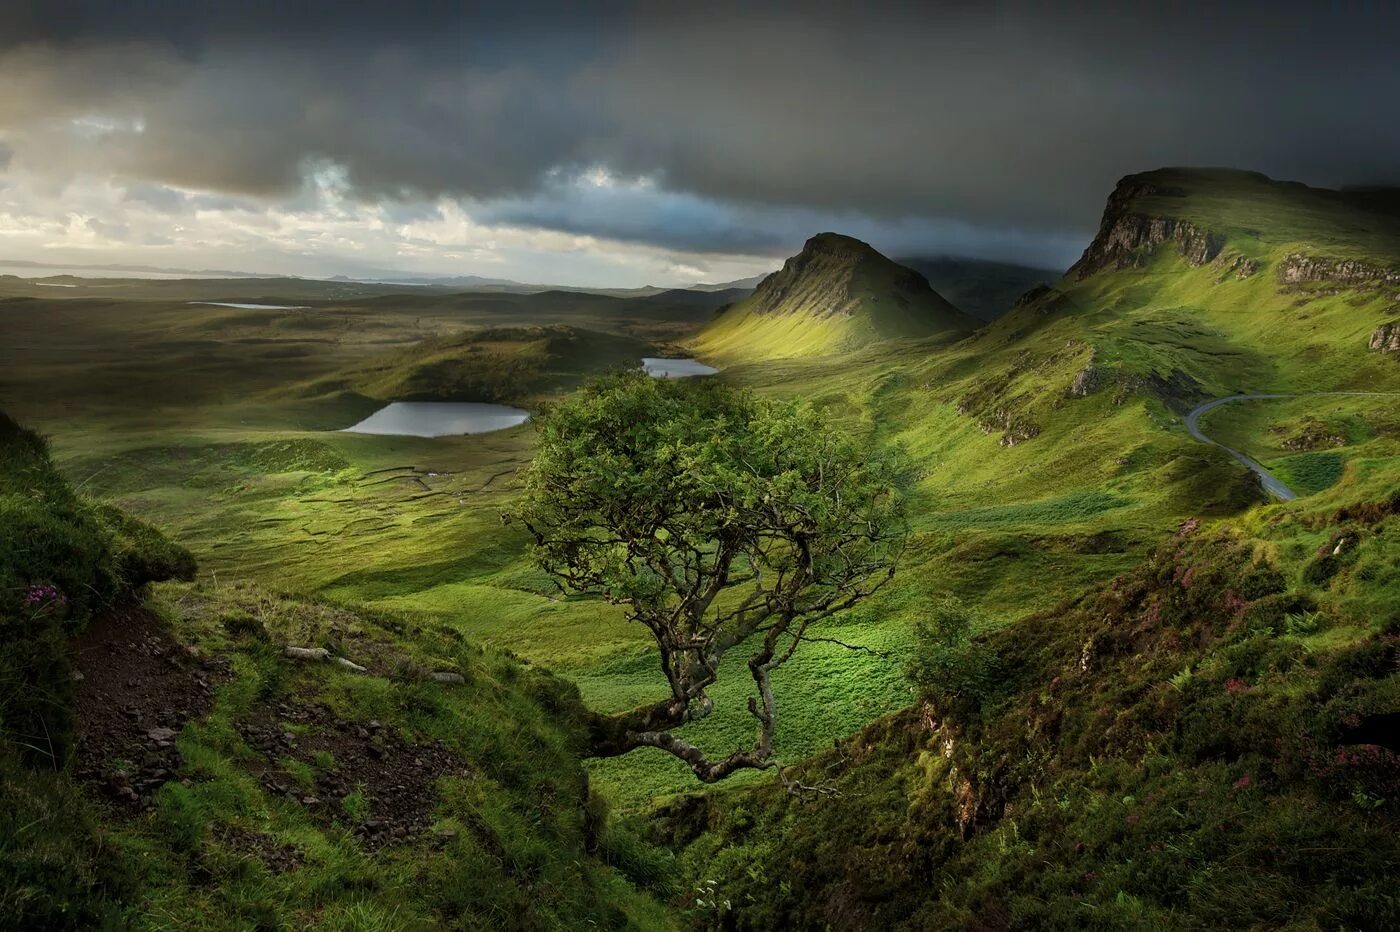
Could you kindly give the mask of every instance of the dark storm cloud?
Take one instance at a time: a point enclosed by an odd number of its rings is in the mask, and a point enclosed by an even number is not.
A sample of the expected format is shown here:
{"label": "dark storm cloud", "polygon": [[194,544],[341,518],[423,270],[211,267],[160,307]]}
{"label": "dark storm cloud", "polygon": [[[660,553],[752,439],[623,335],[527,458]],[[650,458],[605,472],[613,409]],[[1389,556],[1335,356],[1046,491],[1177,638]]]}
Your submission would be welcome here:
{"label": "dark storm cloud", "polygon": [[[518,6],[507,14],[484,4],[151,3],[10,3],[0,13],[0,127],[20,162],[66,173],[106,169],[131,182],[268,198],[294,198],[318,171],[338,173],[358,198],[408,202],[441,196],[469,198],[488,219],[699,250],[780,252],[802,238],[792,218],[840,218],[930,237],[930,250],[958,229],[1006,247],[1090,230],[1111,184],[1120,175],[1165,164],[1229,164],[1316,183],[1400,182],[1400,122],[1393,117],[1400,76],[1392,61],[1400,14],[1389,4],[1176,4],[1137,14],[1122,3],[1064,6],[1022,3],[888,6],[797,3],[736,8],[650,4]],[[621,178],[650,183],[599,192],[560,183],[600,164]]]}

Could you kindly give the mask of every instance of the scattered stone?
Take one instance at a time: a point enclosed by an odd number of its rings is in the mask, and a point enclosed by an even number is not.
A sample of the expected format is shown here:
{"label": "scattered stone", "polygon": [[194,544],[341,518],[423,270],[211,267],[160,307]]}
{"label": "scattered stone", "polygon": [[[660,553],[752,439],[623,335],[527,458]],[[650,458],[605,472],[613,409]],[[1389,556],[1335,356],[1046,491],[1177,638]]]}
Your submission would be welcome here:
{"label": "scattered stone", "polygon": [[[212,706],[215,684],[229,673],[226,660],[196,662],[171,639],[162,620],[141,606],[126,606],[102,614],[72,643],[75,660],[76,749],[74,771],[77,778],[117,801],[133,807],[150,805],[162,784],[177,778],[184,761],[174,742],[186,722],[202,717]],[[112,761],[134,762],[115,774],[112,770]]]}
{"label": "scattered stone", "polygon": [[[337,802],[355,791],[371,816],[351,829],[367,851],[411,840],[430,833],[438,779],[447,776],[465,776],[470,772],[464,762],[441,741],[410,745],[378,721],[361,723],[343,721],[326,705],[311,703],[268,710],[263,720],[237,724],[240,735],[257,756],[249,768],[268,794],[304,806],[319,822],[348,822],[346,809]],[[290,757],[312,766],[314,785],[304,786],[281,769],[280,760]],[[296,747],[289,749],[283,744],[284,721],[295,721],[305,727],[296,736]],[[322,770],[317,760],[328,753],[335,764]]]}
{"label": "scattered stone", "polygon": [[465,677],[460,673],[452,671],[438,671],[431,674],[431,679],[437,682],[452,684],[465,684]]}
{"label": "scattered stone", "polygon": [[221,843],[235,850],[247,853],[255,857],[274,873],[283,873],[297,868],[303,861],[303,855],[300,850],[292,846],[277,843],[271,836],[242,827],[230,825],[220,825],[213,830],[214,837]]}
{"label": "scattered stone", "polygon": [[1097,391],[1103,384],[1107,371],[1106,367],[1096,364],[1091,364],[1077,374],[1067,392],[1072,397],[1083,398]]}

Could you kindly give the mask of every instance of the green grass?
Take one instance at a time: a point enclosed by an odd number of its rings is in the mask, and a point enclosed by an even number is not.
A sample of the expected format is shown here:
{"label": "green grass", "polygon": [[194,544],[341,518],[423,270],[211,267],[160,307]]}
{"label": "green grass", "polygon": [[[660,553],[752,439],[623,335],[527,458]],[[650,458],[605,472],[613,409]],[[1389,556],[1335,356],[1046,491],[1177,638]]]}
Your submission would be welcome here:
{"label": "green grass", "polygon": [[730,361],[836,355],[888,340],[958,335],[972,330],[977,323],[931,290],[920,275],[881,256],[864,243],[834,234],[822,234],[809,241],[801,254],[789,260],[782,270],[763,282],[752,295],[740,301],[701,329],[690,344],[699,355]]}
{"label": "green grass", "polygon": [[[465,641],[449,627],[419,625],[389,615],[332,608],[283,599],[247,587],[210,584],[164,590],[159,605],[181,641],[231,657],[236,677],[222,687],[209,719],[187,727],[179,740],[193,782],[166,785],[151,816],[120,828],[113,837],[147,878],[147,900],[127,912],[132,927],[306,923],[333,930],[360,913],[392,919],[392,928],[467,927],[553,927],[583,923],[605,928],[666,928],[662,908],[615,869],[586,855],[588,828],[592,803],[577,755],[573,692],[565,683]],[[440,741],[467,764],[468,775],[441,779],[432,820],[439,839],[392,846],[368,853],[350,835],[351,827],[375,814],[361,794],[346,796],[343,814],[328,822],[264,789],[246,770],[250,753],[236,726],[284,703],[324,703],[338,720],[373,721],[413,744]],[[322,665],[294,665],[263,641],[231,640],[221,620],[233,612],[256,613],[276,643],[316,644],[333,635],[341,650],[376,667],[365,677]],[[265,870],[238,845],[249,833],[298,852],[300,865],[286,874]],[[405,661],[422,666],[449,665],[465,674],[466,685],[423,683],[393,675]],[[324,753],[288,769],[311,785],[317,769],[335,765]]]}
{"label": "green grass", "polygon": [[[915,708],[879,721],[802,766],[796,778],[827,789],[820,802],[772,787],[685,801],[658,814],[658,832],[671,839],[687,877],[732,906],[696,922],[704,928],[964,928],[969,926],[1158,928],[1365,927],[1396,922],[1388,866],[1397,858],[1395,749],[1360,747],[1347,731],[1394,710],[1398,699],[1395,636],[1400,616],[1374,601],[1400,597],[1400,566],[1393,551],[1399,500],[1393,491],[1362,516],[1337,518],[1328,508],[1258,511],[1259,521],[1184,530],[1112,585],[988,634],[951,660],[978,674],[976,702],[954,701],[935,678]],[[1339,558],[1324,558],[1335,540],[1362,541]],[[1314,571],[1323,558],[1336,562],[1325,574]]]}
{"label": "green grass", "polygon": [[[174,642],[203,656],[220,656],[230,666],[209,716],[182,728],[178,776],[161,786],[150,811],[135,815],[111,810],[71,785],[65,773],[73,705],[68,643],[98,615],[120,609],[130,618],[148,582],[193,572],[191,558],[146,525],[78,495],[54,470],[39,439],[0,416],[0,617],[8,641],[0,662],[0,894],[7,923],[26,928],[434,928],[544,928],[583,924],[600,928],[664,929],[670,925],[660,904],[628,876],[666,895],[666,878],[644,873],[650,850],[622,828],[611,830],[604,803],[593,795],[578,755],[583,741],[578,691],[565,681],[467,641],[454,627],[280,597],[240,584],[170,585],[143,609],[161,614]],[[351,832],[373,812],[363,794],[347,796],[344,814],[318,820],[312,808],[266,788],[256,777],[256,755],[240,725],[270,723],[303,739],[329,727],[281,719],[284,707],[324,705],[335,722],[372,722],[413,746],[439,741],[465,768],[432,786],[434,838],[367,850]],[[336,467],[292,443],[239,449],[229,468]],[[339,765],[326,750],[301,759],[289,752],[274,763],[302,793],[315,792],[319,775]],[[373,668],[363,676],[330,664],[298,664],[281,656],[282,645],[329,645]],[[413,672],[444,667],[461,671],[464,684],[439,684]],[[588,852],[623,845],[632,857],[620,870]],[[265,864],[259,852],[272,849],[291,860],[279,867]]]}
{"label": "green grass", "polygon": [[[314,312],[279,313],[186,306],[168,295],[86,293],[67,299],[0,301],[0,403],[50,435],[59,464],[73,483],[153,521],[199,556],[204,587],[250,583],[392,614],[426,630],[447,629],[554,670],[600,710],[620,709],[657,696],[663,687],[646,634],[626,625],[616,607],[563,596],[529,562],[525,534],[500,524],[534,440],[528,426],[485,436],[426,440],[337,433],[400,391],[424,397],[500,397],[533,405],[637,350],[637,341],[686,340],[704,316],[594,296],[319,296]],[[931,602],[950,593],[973,605],[992,631],[1127,573],[1185,518],[1240,515],[1261,501],[1246,472],[1219,450],[1190,440],[1180,418],[1194,401],[1243,391],[1400,390],[1400,367],[1364,347],[1391,299],[1365,289],[1281,288],[1274,271],[1284,254],[1302,248],[1387,262],[1391,234],[1321,195],[1254,191],[1252,179],[1210,180],[1171,207],[1226,235],[1226,249],[1260,259],[1262,270],[1241,282],[1213,267],[1189,268],[1168,244],[1140,267],[1067,282],[968,338],[849,340],[845,323],[789,318],[759,342],[799,356],[748,360],[725,350],[723,379],[762,392],[811,400],[876,443],[901,443],[919,466],[911,542],[892,586],[824,632],[877,652],[810,644],[777,678],[780,759],[797,762],[911,701],[899,664]],[[1247,512],[1245,529],[1298,573],[1328,540],[1322,531],[1267,533],[1272,524],[1380,498],[1396,483],[1396,425],[1386,409],[1357,400],[1316,405],[1288,402],[1230,405],[1210,413],[1205,429],[1307,487],[1306,501]],[[1362,614],[1392,611],[1394,548],[1377,536],[1337,586],[1315,596],[1341,620],[1314,636],[1350,644]],[[695,787],[683,766],[652,752],[589,764],[594,786],[624,813]],[[741,677],[726,669],[713,717],[687,727],[685,736],[712,750],[752,737]],[[512,327],[564,325],[588,332],[562,350],[551,337],[482,337],[507,314]],[[1346,441],[1334,450],[1284,448],[1315,415]],[[863,790],[901,812],[909,801],[873,776]],[[338,898],[324,920],[372,907]],[[1091,366],[1099,377],[1087,395],[1070,390]],[[648,856],[632,851],[616,857],[640,865]]]}

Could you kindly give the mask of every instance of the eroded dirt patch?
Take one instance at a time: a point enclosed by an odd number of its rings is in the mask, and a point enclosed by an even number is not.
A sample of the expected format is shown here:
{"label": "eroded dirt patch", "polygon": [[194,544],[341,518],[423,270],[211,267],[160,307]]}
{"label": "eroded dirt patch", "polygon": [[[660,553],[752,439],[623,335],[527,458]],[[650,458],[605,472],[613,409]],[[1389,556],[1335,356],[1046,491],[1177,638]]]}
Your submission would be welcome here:
{"label": "eroded dirt patch", "polygon": [[219,842],[240,853],[255,858],[276,874],[299,868],[304,859],[301,851],[295,847],[278,843],[272,836],[243,827],[232,825],[220,825],[213,831]]}
{"label": "eroded dirt patch", "polygon": [[76,683],[76,772],[79,778],[120,803],[134,808],[152,806],[155,792],[174,775],[183,762],[174,742],[186,722],[205,716],[213,705],[215,685],[229,674],[226,660],[199,658],[172,638],[161,620],[144,606],[134,605],[102,613],[73,643]]}
{"label": "eroded dirt patch", "polygon": [[[276,707],[274,715],[260,721],[242,722],[237,727],[244,740],[264,758],[254,769],[266,791],[298,803],[326,822],[337,821],[350,827],[365,848],[372,849],[412,839],[428,831],[437,799],[436,781],[444,777],[469,775],[468,766],[440,741],[410,745],[377,721],[359,722],[341,720],[325,705],[284,703]],[[306,767],[293,768],[284,764],[292,760]]]}

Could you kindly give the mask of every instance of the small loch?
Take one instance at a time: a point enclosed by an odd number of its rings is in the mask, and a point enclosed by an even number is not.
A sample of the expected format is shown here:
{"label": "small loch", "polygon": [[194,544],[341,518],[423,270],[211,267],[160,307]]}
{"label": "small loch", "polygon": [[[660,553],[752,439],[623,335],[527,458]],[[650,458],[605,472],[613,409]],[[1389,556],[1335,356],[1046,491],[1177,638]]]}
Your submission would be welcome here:
{"label": "small loch", "polygon": [[642,362],[644,370],[654,378],[683,378],[716,374],[719,370],[701,363],[694,359],[682,358],[643,357]]}
{"label": "small loch", "polygon": [[300,309],[309,309],[309,306],[273,305],[275,304],[229,302],[199,301],[192,301],[187,303],[200,306],[214,306],[241,309],[291,310]]}
{"label": "small loch", "polygon": [[427,402],[392,402],[344,431],[357,434],[435,437],[482,434],[514,427],[529,419],[529,412],[511,406],[486,403]]}

